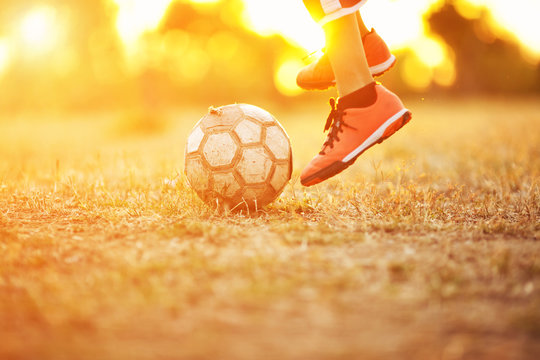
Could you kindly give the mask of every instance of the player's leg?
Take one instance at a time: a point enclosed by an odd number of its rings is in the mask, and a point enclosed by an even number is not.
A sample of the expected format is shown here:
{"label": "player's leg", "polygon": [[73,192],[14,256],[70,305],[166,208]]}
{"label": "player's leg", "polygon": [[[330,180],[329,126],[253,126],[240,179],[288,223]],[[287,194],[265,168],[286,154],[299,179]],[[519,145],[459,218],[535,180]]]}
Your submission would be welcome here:
{"label": "player's leg", "polygon": [[[370,71],[373,76],[379,76],[390,69],[394,65],[396,58],[390,52],[388,47],[379,35],[372,29],[370,32],[365,24],[359,12],[355,10],[358,26],[361,36],[361,41],[363,45]],[[307,90],[323,90],[335,85],[335,77],[326,53],[318,59],[308,65],[300,71],[297,77],[297,84],[301,87]],[[304,2],[316,20],[320,23],[325,23],[325,13],[318,8],[322,2],[318,0],[305,0]],[[362,5],[366,1],[357,1],[352,4],[353,8]]]}
{"label": "player's leg", "polygon": [[409,121],[410,113],[403,105],[397,96],[373,81],[364,52],[358,22],[355,14],[350,13],[341,16],[337,16],[323,27],[327,38],[327,52],[329,61],[334,71],[340,98],[338,103],[331,99],[332,110],[324,129],[329,131],[327,138],[319,154],[315,156],[301,174],[301,184],[308,186],[316,184],[337,174],[345,169],[355,161],[357,157],[370,147],[383,141]]}
{"label": "player's leg", "polygon": [[373,78],[369,70],[356,17],[353,13],[326,24],[324,27],[327,45],[326,52],[332,67],[335,76],[338,92],[341,96],[345,96],[366,85],[373,82]]}

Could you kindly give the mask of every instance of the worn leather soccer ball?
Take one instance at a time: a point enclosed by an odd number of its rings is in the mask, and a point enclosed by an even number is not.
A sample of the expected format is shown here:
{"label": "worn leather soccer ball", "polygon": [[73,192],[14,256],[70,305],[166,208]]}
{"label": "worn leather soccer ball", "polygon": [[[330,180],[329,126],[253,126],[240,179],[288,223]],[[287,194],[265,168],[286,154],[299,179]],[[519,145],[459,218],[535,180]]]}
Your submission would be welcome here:
{"label": "worn leather soccer ball", "polygon": [[185,173],[190,185],[204,202],[210,205],[228,209],[259,209],[276,199],[281,193],[291,177],[292,169],[292,154],[289,137],[281,125],[270,113],[256,106],[245,104],[235,104],[209,109],[208,113],[197,123],[188,138],[185,154]]}

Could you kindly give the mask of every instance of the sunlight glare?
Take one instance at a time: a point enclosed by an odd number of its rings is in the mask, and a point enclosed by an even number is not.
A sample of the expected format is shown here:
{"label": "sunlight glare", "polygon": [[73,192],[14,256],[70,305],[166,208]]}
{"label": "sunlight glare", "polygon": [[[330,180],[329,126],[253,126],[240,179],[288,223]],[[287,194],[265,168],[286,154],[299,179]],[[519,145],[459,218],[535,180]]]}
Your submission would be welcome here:
{"label": "sunlight glare", "polygon": [[6,70],[9,64],[10,58],[9,48],[7,40],[3,39],[0,39],[0,75]]}
{"label": "sunlight glare", "polygon": [[415,89],[420,91],[425,89],[429,86],[433,79],[433,70],[423,62],[415,56],[407,56],[402,61],[401,74],[404,81],[410,86]]}
{"label": "sunlight glare", "polygon": [[433,80],[439,85],[444,87],[448,87],[454,84],[457,75],[455,65],[451,59],[447,57],[442,60],[444,61],[435,68],[433,76]]}
{"label": "sunlight glare", "polygon": [[416,40],[412,41],[410,45],[415,53],[418,55],[420,60],[426,65],[433,68],[439,65],[443,62],[446,57],[446,51],[441,42],[429,37],[424,36]]}
{"label": "sunlight glare", "polygon": [[283,94],[289,96],[293,96],[301,94],[303,91],[297,86],[296,81],[296,75],[300,69],[304,66],[303,62],[296,58],[282,60],[274,73],[274,82],[278,90]]}
{"label": "sunlight glare", "polygon": [[[456,78],[455,56],[444,40],[430,32],[426,19],[445,4],[445,0],[378,0],[367,2],[361,12],[368,28],[373,26],[393,51],[407,50],[412,53],[411,58],[403,63],[403,78],[412,88],[425,89],[433,82],[443,86],[451,86]],[[242,16],[243,26],[261,36],[281,36],[292,45],[304,49],[306,53],[317,51],[325,46],[324,32],[312,19],[301,1],[279,0],[268,1],[254,0],[242,0],[244,9]],[[540,2],[536,0],[518,0],[511,2],[504,0],[456,0],[455,5],[458,12],[468,19],[480,18],[487,10],[488,18],[485,27],[497,37],[520,43],[525,59],[540,61],[540,37],[538,37],[538,24],[534,16],[540,13]],[[116,23],[117,30],[127,52],[129,61],[139,65],[145,57],[135,55],[144,48],[140,41],[142,35],[157,28],[167,9],[174,0],[109,0],[114,2],[118,8]],[[297,95],[299,90],[294,82],[295,73],[300,66],[300,61],[293,61],[294,56],[290,56],[279,61],[275,73],[275,83],[280,92],[289,95]],[[181,70],[182,76],[191,77],[195,80],[208,71],[207,56],[190,48],[190,52],[186,56],[186,65]],[[39,20],[28,21],[26,37],[35,42],[42,40],[46,31],[36,31],[45,23]],[[219,38],[215,37],[208,44],[212,58],[219,54]],[[195,4],[217,4],[223,0],[181,0]],[[194,71],[197,59],[202,59],[198,71]],[[528,11],[516,11],[517,7]]]}
{"label": "sunlight glare", "polygon": [[118,12],[116,22],[116,26],[120,37],[129,52],[133,52],[141,35],[148,31],[155,30],[159,24],[168,7],[173,0],[111,0],[118,6]]}
{"label": "sunlight glare", "polygon": [[303,48],[310,52],[315,51],[324,47],[325,41],[324,34],[322,30],[311,18],[301,1],[279,0],[270,1],[250,0],[244,0],[245,9],[244,20],[245,24],[249,29],[262,36],[282,35],[289,42],[295,45]]}
{"label": "sunlight glare", "polygon": [[531,58],[537,62],[540,62],[540,26],[538,21],[538,17],[540,13],[540,1],[536,0],[516,0],[512,1],[502,0],[459,0],[457,8],[463,16],[468,16],[471,18],[477,18],[482,14],[482,10],[486,10],[490,17],[488,24],[492,31],[500,38],[518,42],[523,49],[527,60]]}
{"label": "sunlight glare", "polygon": [[26,44],[29,50],[40,52],[44,52],[52,49],[56,42],[58,35],[58,30],[56,24],[56,14],[54,8],[44,6],[33,10],[24,17],[21,24],[21,34],[23,42]]}
{"label": "sunlight glare", "polygon": [[[418,89],[425,88],[433,79],[432,74],[435,68],[443,65],[446,70],[440,69],[437,73],[451,74],[455,71],[454,64],[450,64],[453,70],[449,70],[448,50],[443,41],[431,35],[425,25],[425,14],[435,10],[443,4],[443,0],[378,0],[367,2],[362,9],[362,14],[368,26],[373,26],[384,39],[392,50],[410,49],[415,54],[415,58],[409,62],[408,68],[417,73],[426,68],[430,70],[415,78],[408,76],[404,79],[412,86]],[[271,2],[255,0],[244,0],[245,8],[245,21],[248,28],[262,36],[280,35],[294,45],[302,47],[309,53],[325,47],[324,31],[311,19],[309,14],[300,1],[279,0]],[[298,93],[298,88],[294,82],[295,76],[292,70],[297,65],[288,60],[280,64],[275,75],[276,85],[281,92],[288,95]],[[452,79],[452,76],[443,76],[444,80]],[[287,80],[288,75],[293,81]]]}
{"label": "sunlight glare", "polygon": [[408,47],[411,43],[427,36],[427,31],[424,20],[425,16],[431,9],[435,9],[444,2],[441,0],[379,0],[375,1],[368,1],[361,11],[365,22],[368,27],[373,27],[380,34],[391,49],[396,50],[402,49]]}

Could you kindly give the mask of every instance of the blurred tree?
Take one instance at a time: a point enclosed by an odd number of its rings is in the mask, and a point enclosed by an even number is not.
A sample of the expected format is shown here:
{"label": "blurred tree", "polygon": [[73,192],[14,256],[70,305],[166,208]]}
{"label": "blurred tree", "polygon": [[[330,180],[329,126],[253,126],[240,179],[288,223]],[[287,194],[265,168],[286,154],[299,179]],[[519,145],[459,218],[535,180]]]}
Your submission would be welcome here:
{"label": "blurred tree", "polygon": [[[276,59],[285,51],[291,51],[291,47],[280,37],[263,38],[249,31],[242,21],[243,2],[239,0],[220,1],[213,6],[196,6],[179,1],[172,3],[159,31],[165,36],[183,34],[187,38],[175,45],[183,48],[183,53],[173,61],[169,61],[169,75],[183,69],[184,77],[177,85],[182,95],[194,100],[208,101],[217,103],[240,101],[248,95],[252,97],[280,97],[274,85],[273,78]],[[173,55],[175,43],[171,41],[168,53]],[[185,76],[186,72],[193,75],[198,73],[199,76]]]}
{"label": "blurred tree", "polygon": [[495,38],[486,27],[487,18],[485,13],[480,19],[470,20],[463,18],[456,10],[452,4],[447,4],[431,16],[428,21],[432,31],[441,36],[454,50],[456,58],[457,77],[452,89],[458,92],[479,93],[511,93],[540,92],[540,64],[535,66],[526,62],[521,55],[517,44],[508,42]]}

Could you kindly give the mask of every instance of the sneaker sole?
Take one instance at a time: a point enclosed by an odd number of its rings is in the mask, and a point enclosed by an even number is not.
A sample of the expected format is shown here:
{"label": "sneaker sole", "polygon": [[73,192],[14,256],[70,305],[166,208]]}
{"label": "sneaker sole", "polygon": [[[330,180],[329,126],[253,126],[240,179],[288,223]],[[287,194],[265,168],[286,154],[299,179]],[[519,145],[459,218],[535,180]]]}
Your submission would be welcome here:
{"label": "sneaker sole", "polygon": [[412,119],[412,113],[407,109],[403,109],[390,118],[359,146],[340,161],[337,161],[300,181],[303,186],[311,186],[316,184],[336,175],[344,170],[354,163],[359,156],[376,144],[381,143],[400,129]]}
{"label": "sneaker sole", "polygon": [[372,76],[377,77],[382,75],[391,69],[395,64],[397,59],[396,58],[392,53],[390,57],[384,62],[380,64],[370,67],[369,69],[372,75]]}
{"label": "sneaker sole", "polygon": [[[369,68],[370,72],[373,77],[378,77],[382,75],[391,69],[395,64],[397,60],[395,56],[391,54],[391,57],[384,62]],[[331,80],[333,81],[316,82],[297,84],[297,85],[305,90],[326,90],[336,85],[336,80]]]}

